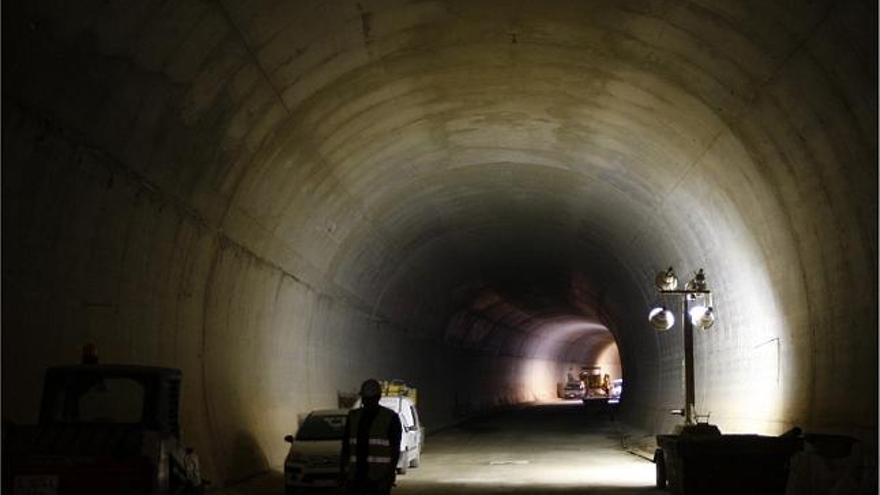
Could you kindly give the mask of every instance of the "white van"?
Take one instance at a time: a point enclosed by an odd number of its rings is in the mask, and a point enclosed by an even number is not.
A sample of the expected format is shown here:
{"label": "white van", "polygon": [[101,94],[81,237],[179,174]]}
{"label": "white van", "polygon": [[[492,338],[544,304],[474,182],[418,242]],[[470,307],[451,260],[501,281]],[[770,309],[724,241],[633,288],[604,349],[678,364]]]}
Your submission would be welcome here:
{"label": "white van", "polygon": [[[398,413],[402,429],[400,449],[400,456],[396,470],[400,474],[405,474],[408,468],[417,468],[420,464],[420,457],[424,441],[424,428],[420,420],[416,407],[410,398],[401,396],[383,396],[380,400],[380,405]],[[354,404],[354,408],[363,407],[360,399]]]}

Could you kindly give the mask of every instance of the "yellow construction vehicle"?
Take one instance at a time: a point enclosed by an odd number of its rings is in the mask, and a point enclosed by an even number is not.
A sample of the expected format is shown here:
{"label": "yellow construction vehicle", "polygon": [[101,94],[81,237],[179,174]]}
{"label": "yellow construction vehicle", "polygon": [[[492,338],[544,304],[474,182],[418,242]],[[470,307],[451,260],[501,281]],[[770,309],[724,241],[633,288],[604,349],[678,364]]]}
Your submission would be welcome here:
{"label": "yellow construction vehicle", "polygon": [[581,368],[579,376],[586,388],[584,398],[603,397],[607,396],[610,388],[610,377],[606,373],[603,377],[601,366],[585,366]]}

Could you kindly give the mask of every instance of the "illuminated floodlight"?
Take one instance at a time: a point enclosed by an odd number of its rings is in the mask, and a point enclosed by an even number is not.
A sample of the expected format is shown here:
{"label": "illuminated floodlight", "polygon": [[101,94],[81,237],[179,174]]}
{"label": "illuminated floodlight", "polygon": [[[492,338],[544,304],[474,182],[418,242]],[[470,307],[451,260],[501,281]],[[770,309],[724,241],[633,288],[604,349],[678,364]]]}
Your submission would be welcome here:
{"label": "illuminated floodlight", "polygon": [[[691,279],[687,282],[682,290],[677,289],[678,281],[671,266],[664,272],[659,272],[655,278],[654,283],[660,294],[665,297],[680,298],[683,339],[684,344],[685,406],[682,410],[686,425],[696,424],[695,409],[695,389],[693,369],[693,329],[706,330],[712,327],[715,321],[715,315],[712,306],[712,296],[707,283],[705,274],[702,268],[697,271]],[[669,329],[675,324],[675,319],[671,311],[663,307],[656,307],[649,312],[649,323],[658,331],[664,331]]]}
{"label": "illuminated floodlight", "polygon": [[667,271],[662,271],[658,273],[655,279],[655,284],[658,289],[662,291],[669,290],[673,290],[677,289],[678,285],[678,280],[676,276],[672,267],[670,266]]}
{"label": "illuminated floodlight", "polygon": [[655,307],[649,314],[649,321],[655,330],[662,331],[668,330],[675,324],[675,317],[671,311],[664,307]]}
{"label": "illuminated floodlight", "polygon": [[692,323],[696,326],[708,308],[702,305],[696,305],[691,307],[688,312],[690,316]]}
{"label": "illuminated floodlight", "polygon": [[694,326],[702,330],[706,330],[713,326],[715,321],[715,317],[713,308],[699,305],[690,309],[689,313]]}

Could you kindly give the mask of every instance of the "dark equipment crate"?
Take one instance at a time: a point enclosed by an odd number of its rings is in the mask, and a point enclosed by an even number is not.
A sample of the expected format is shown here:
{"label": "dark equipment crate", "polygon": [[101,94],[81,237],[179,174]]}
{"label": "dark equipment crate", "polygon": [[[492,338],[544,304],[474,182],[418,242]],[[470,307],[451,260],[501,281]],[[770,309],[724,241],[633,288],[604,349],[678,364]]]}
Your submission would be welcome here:
{"label": "dark equipment crate", "polygon": [[803,448],[803,438],[787,436],[764,436],[751,434],[733,435],[657,435],[658,448],[654,458],[657,463],[658,487],[667,487],[673,495],[722,495],[727,494],[784,495],[789,471],[790,457]]}

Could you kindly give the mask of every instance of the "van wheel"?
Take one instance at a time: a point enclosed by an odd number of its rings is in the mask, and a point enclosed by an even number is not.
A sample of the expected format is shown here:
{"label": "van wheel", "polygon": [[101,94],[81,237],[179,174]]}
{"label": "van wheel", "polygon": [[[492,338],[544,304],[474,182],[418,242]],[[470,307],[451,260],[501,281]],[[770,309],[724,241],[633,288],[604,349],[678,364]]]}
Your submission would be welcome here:
{"label": "van wheel", "polygon": [[410,460],[409,465],[410,468],[418,468],[420,464],[420,453],[418,453],[414,458]]}
{"label": "van wheel", "polygon": [[398,466],[396,469],[397,474],[404,475],[407,473],[407,469],[409,465],[410,461],[408,451],[400,452],[403,458],[403,462],[398,462]]}
{"label": "van wheel", "polygon": [[656,487],[659,489],[665,489],[667,486],[667,480],[665,460],[665,456],[662,449],[657,448],[654,453],[654,458],[656,478]]}

